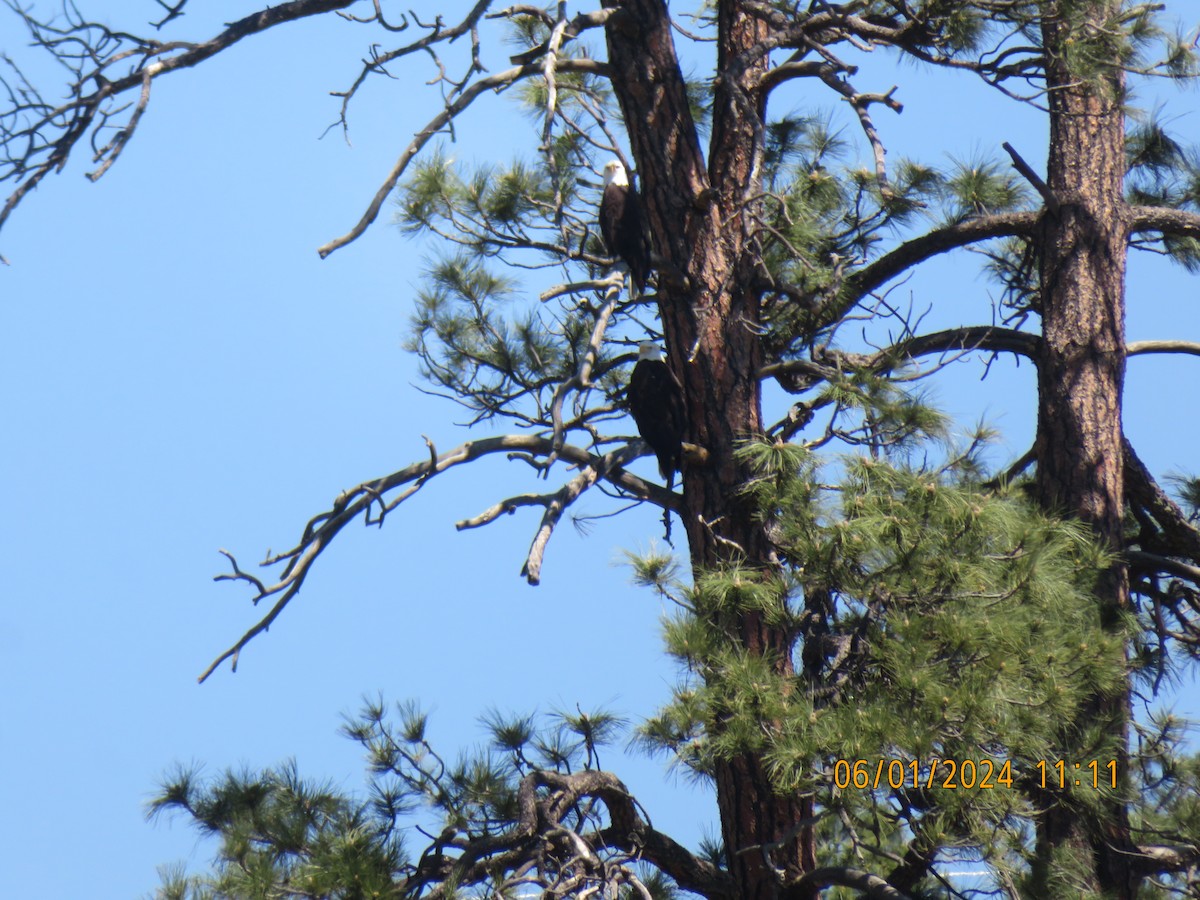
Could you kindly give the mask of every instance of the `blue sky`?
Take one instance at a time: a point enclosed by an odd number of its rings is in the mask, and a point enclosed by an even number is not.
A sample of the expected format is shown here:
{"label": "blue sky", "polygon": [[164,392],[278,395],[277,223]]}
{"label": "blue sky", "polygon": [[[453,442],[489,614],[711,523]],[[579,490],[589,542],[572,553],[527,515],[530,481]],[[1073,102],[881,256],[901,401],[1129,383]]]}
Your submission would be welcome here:
{"label": "blue sky", "polygon": [[[0,237],[0,373],[3,395],[0,644],[1,841],[11,896],[137,896],[154,889],[156,865],[181,860],[201,869],[212,851],[181,822],[145,823],[144,806],[159,776],[177,763],[204,762],[207,772],[297,759],[302,773],[355,790],[363,784],[361,754],[335,731],[364,693],[419,699],[434,712],[433,735],[447,754],[483,740],[475,719],[486,711],[608,706],[637,720],[665,698],[676,675],[659,650],[659,600],[631,585],[620,555],[661,537],[656,515],[646,510],[600,521],[586,539],[564,526],[551,543],[540,588],[528,588],[518,574],[537,521],[532,510],[462,534],[452,526],[506,495],[537,487],[525,470],[495,459],[439,477],[379,529],[346,528],[277,625],[247,648],[236,676],[223,669],[201,687],[194,678],[257,618],[243,588],[212,582],[227,547],[246,565],[294,541],[304,523],[343,489],[423,457],[425,433],[444,451],[465,439],[458,408],[417,392],[415,363],[401,349],[424,250],[383,217],[361,240],[321,262],[314,248],[351,227],[409,138],[437,107],[424,56],[396,69],[405,82],[375,79],[352,112],[351,147],[336,132],[317,140],[338,111],[328,92],[349,85],[374,31],[326,18],[249,39],[221,57],[157,82],[149,111],[123,157],[97,185],[86,182],[82,156],[25,201]],[[900,85],[904,115],[877,114],[893,157],[1000,156],[999,142],[1010,140],[1032,161],[1045,157],[1040,117],[995,99],[977,85],[879,61],[863,70],[864,90]],[[1195,470],[1198,425],[1189,410],[1198,361],[1187,357],[1130,361],[1126,428],[1153,471]],[[937,396],[968,425],[982,414],[1007,434],[1002,457],[1022,453],[1033,433],[1032,369],[1000,361],[984,384],[980,362],[958,364],[937,379]],[[1134,257],[1129,286],[1129,338],[1200,337],[1195,281],[1156,258]],[[663,773],[661,763],[612,752],[605,759],[645,802],[656,824],[690,843],[714,820],[704,791]],[[958,257],[905,288],[919,308],[934,305],[929,327],[989,321],[988,289]],[[531,146],[509,100],[487,97],[459,127],[458,158],[505,160]],[[156,7],[133,1],[103,4],[112,23],[136,30]],[[1170,91],[1182,135],[1196,139],[1195,94]],[[190,12],[173,34],[207,38],[221,21]],[[834,101],[808,86],[776,101],[775,111]],[[10,20],[0,19],[0,50],[16,54],[25,42]],[[502,45],[485,51],[494,71],[512,50]],[[226,20],[253,8],[223,4]]]}

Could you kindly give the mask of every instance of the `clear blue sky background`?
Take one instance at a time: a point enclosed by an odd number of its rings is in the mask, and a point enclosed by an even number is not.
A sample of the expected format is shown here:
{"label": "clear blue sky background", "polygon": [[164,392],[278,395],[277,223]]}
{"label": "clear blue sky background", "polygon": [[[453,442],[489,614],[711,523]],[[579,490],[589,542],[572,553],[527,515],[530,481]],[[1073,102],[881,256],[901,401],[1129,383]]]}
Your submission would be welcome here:
{"label": "clear blue sky background", "polygon": [[[212,850],[180,821],[147,825],[143,808],[159,776],[177,763],[204,762],[207,773],[297,759],[302,773],[357,791],[364,783],[361,754],[335,731],[364,693],[420,699],[434,712],[432,737],[448,755],[483,739],[475,718],[485,711],[609,707],[637,720],[663,700],[676,676],[658,646],[659,601],[630,585],[621,552],[648,546],[662,531],[650,510],[599,521],[589,538],[562,527],[551,542],[541,588],[528,588],[518,574],[538,517],[532,510],[459,535],[452,525],[510,494],[546,487],[523,467],[493,460],[437,478],[379,529],[346,528],[277,625],[247,648],[236,676],[225,668],[199,688],[195,676],[258,617],[241,586],[212,583],[226,547],[247,565],[295,541],[304,523],[344,488],[424,457],[423,432],[444,451],[465,439],[458,408],[418,393],[415,365],[401,349],[423,250],[389,223],[390,209],[364,238],[322,262],[314,248],[351,227],[409,138],[437,108],[426,56],[394,69],[403,81],[373,80],[352,112],[352,148],[336,132],[317,140],[338,110],[327,92],[348,87],[377,32],[328,17],[254,37],[207,63],[156,82],[149,112],[123,157],[97,185],[85,181],[82,155],[25,202],[0,238],[11,266],[0,270],[0,373],[3,395],[0,639],[0,848],[8,897],[132,897],[154,890],[156,865],[181,860],[202,869]],[[969,80],[892,66],[881,56],[858,77],[863,91],[900,86],[904,115],[876,112],[893,157],[999,156],[1000,141],[1012,141],[1032,162],[1044,158],[1045,128],[1038,115],[995,97]],[[1126,428],[1153,471],[1197,471],[1196,359],[1178,357],[1130,361]],[[1001,360],[981,385],[982,363],[958,363],[937,379],[937,397],[968,425],[983,414],[1007,435],[996,458],[1013,458],[1028,446],[1033,430],[1033,370]],[[1129,338],[1200,338],[1195,281],[1156,258],[1135,255],[1129,276]],[[641,796],[657,825],[692,844],[715,820],[706,792],[663,773],[662,763],[611,751],[605,761]],[[934,309],[928,328],[990,321],[989,296],[969,254],[960,254],[898,292]],[[458,158],[501,162],[533,145],[510,100],[486,96],[458,127]],[[202,40],[255,6],[226,3],[213,16],[191,11],[167,36]],[[24,53],[25,36],[7,13],[0,17],[0,51],[20,56],[54,98],[55,74]],[[158,8],[148,2],[85,3],[111,23],[137,32]],[[775,101],[774,110],[838,107],[828,94],[803,84]],[[1197,139],[1196,94],[1167,90],[1181,135]],[[510,46],[492,44],[483,60],[493,72],[505,66]],[[582,511],[604,512],[610,505],[600,497],[583,500]],[[1195,710],[1194,682],[1187,682],[1183,707]]]}

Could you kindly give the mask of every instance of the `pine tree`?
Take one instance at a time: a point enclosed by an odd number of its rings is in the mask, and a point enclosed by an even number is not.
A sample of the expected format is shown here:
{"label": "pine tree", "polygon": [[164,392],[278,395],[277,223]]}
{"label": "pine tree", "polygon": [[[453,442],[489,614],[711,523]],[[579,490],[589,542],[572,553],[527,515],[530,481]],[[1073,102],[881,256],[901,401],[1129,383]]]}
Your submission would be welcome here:
{"label": "pine tree", "polygon": [[[543,509],[523,572],[536,585],[551,534],[576,498],[600,484],[678,515],[686,537],[688,579],[670,580],[663,560],[641,560],[638,577],[681,603],[667,642],[696,679],[642,734],[715,783],[724,845],[707,860],[650,829],[615,778],[597,767],[592,719],[546,735],[527,722],[492,722],[498,752],[456,769],[439,763],[410,713],[395,736],[374,706],[351,734],[382,754],[379,772],[399,780],[364,805],[305,785],[290,772],[235,776],[218,785],[173,782],[158,806],[183,809],[223,841],[215,895],[440,893],[483,887],[510,894],[525,865],[549,894],[647,885],[630,866],[641,858],[679,886],[710,897],[804,899],[833,884],[878,896],[948,892],[938,868],[958,852],[984,859],[1008,895],[1131,897],[1162,889],[1196,890],[1195,789],[1175,748],[1176,723],[1135,722],[1130,693],[1200,647],[1200,539],[1190,517],[1155,481],[1121,433],[1124,358],[1133,351],[1124,337],[1124,264],[1131,245],[1155,248],[1191,268],[1200,264],[1196,156],[1156,123],[1126,128],[1127,77],[1194,77],[1192,45],[1159,29],[1156,7],[1103,0],[800,3],[722,2],[701,7],[685,29],[661,0],[626,0],[579,12],[478,4],[457,24],[390,21],[380,5],[357,19],[389,36],[343,96],[342,120],[362,81],[411,55],[435,55],[446,107],[417,134],[354,229],[319,250],[325,256],[362,234],[395,191],[406,228],[448,241],[415,305],[411,343],[433,385],[472,411],[474,423],[513,421],[522,432],[472,441],[341,494],[263,580],[231,565],[271,609],[203,675],[232,660],[281,613],[340,528],[359,516],[380,521],[439,472],[486,455],[506,452],[547,477],[575,465],[555,491],[511,495],[460,527],[479,526],[525,505]],[[0,222],[88,135],[101,177],[135,135],[155,81],[265,30],[353,4],[295,0],[239,20],[208,41],[166,43],[99,26],[69,4],[54,22],[10,6],[70,74],[68,101],[51,103],[13,67],[0,124],[13,191]],[[1051,135],[1045,178],[1009,147],[1019,179],[990,162],[942,171],[914,161],[888,165],[874,107],[901,108],[894,92],[861,92],[853,58],[864,47],[979,77],[1013,99],[1045,109]],[[1032,452],[997,479],[979,474],[971,451],[931,467],[906,464],[944,425],[910,387],[915,360],[949,351],[1021,353],[1039,367],[1038,435]],[[646,447],[628,437],[621,396],[633,343],[660,334],[687,401],[692,457],[675,494],[625,468]],[[1004,294],[1005,323],[927,334],[887,304],[885,287],[937,253],[982,246]],[[593,228],[600,166],[613,154],[632,160],[656,258],[653,292],[631,299]],[[493,92],[515,92],[533,120],[537,159],[473,171],[436,154],[432,139]],[[932,759],[1010,761],[1012,791],[836,790],[841,755],[915,763],[914,781],[931,776]],[[873,168],[846,167],[846,147],[822,119],[770,114],[768,97],[797,78],[825,85],[851,105]],[[1050,786],[1055,761],[1113,761],[1116,785],[1088,792]],[[415,861],[397,850],[397,817],[420,800],[443,829]],[[866,454],[844,462],[841,510],[830,508],[812,452],[841,445]],[[853,352],[846,323],[865,316],[895,323],[901,337],[876,352]],[[484,65],[480,29],[496,19],[520,47],[508,69]],[[685,79],[679,42],[715,42],[710,81]],[[798,398],[773,424],[763,413],[767,381]],[[532,265],[561,281],[533,301],[518,274]],[[1037,463],[1027,487],[1043,511],[1032,510],[1006,486]],[[890,867],[859,870],[864,831]],[[471,36],[456,76],[445,66],[462,35]],[[185,0],[155,24],[176,28]],[[422,37],[393,36],[413,24]]]}

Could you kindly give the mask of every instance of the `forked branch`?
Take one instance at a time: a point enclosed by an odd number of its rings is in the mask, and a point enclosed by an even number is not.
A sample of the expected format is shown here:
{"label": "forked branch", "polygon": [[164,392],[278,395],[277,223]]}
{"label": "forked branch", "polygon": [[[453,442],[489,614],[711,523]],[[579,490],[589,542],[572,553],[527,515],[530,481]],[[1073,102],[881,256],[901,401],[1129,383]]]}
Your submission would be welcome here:
{"label": "forked branch", "polygon": [[[212,38],[199,43],[142,39],[81,18],[72,4],[64,5],[64,24],[40,21],[14,0],[5,0],[5,5],[25,22],[36,45],[44,48],[73,74],[67,101],[57,105],[46,101],[9,58],[4,58],[13,74],[0,79],[12,102],[0,114],[0,181],[13,179],[17,185],[0,211],[0,229],[23,198],[50,172],[62,171],[77,143],[91,132],[98,168],[91,174],[94,181],[109,168],[131,138],[148,103],[151,80],[171,72],[191,67],[223,51],[244,38],[284,23],[348,7],[355,0],[292,0],[243,17]],[[122,126],[115,126],[112,120],[130,107],[115,104],[125,94],[137,91],[140,97]],[[116,127],[116,138],[101,146],[97,138],[104,129]],[[128,70],[118,75],[112,68],[126,63]],[[170,12],[160,25],[177,16]]]}
{"label": "forked branch", "polygon": [[544,498],[545,511],[521,572],[531,586],[540,584],[540,572],[546,547],[554,530],[566,509],[597,481],[649,449],[641,442],[636,441],[607,454],[597,462],[582,467],[580,473],[552,495]]}
{"label": "forked branch", "polygon": [[[412,161],[433,136],[442,132],[482,94],[489,91],[501,93],[523,79],[543,74],[543,66],[528,63],[479,80],[460,93],[415,136],[413,141],[400,156],[372,199],[359,221],[345,234],[318,248],[318,254],[323,258],[359,238],[376,219],[383,205]],[[605,64],[589,59],[564,59],[557,62],[556,71],[602,74],[608,72]]]}
{"label": "forked branch", "polygon": [[[573,773],[536,770],[523,777],[516,789],[517,818],[511,827],[501,832],[477,837],[453,836],[441,846],[443,851],[425,858],[406,887],[406,893],[438,900],[517,871],[532,871],[533,883],[542,886],[542,897],[558,898],[614,895],[638,879],[631,866],[640,859],[665,873],[681,887],[712,900],[733,900],[733,890],[729,874],[695,855],[668,836],[654,829],[640,814],[639,805],[622,782],[609,772],[588,769]],[[588,831],[572,820],[578,808],[600,804],[607,813],[608,823]]]}
{"label": "forked branch", "polygon": [[[241,570],[234,556],[223,550],[233,568],[232,572],[217,576],[215,580],[245,581],[257,591],[251,600],[256,604],[269,597],[275,600],[270,610],[234,644],[213,661],[198,679],[202,683],[227,659],[235,672],[241,649],[269,627],[300,590],[315,561],[345,526],[361,514],[366,524],[381,524],[386,515],[438,474],[454,466],[497,453],[541,458],[554,451],[554,439],[537,435],[509,435],[467,442],[438,456],[430,443],[430,458],[373,481],[365,482],[339,495],[330,509],[309,521],[298,544],[286,552],[269,556],[261,565],[286,564],[278,580],[270,584]],[[593,482],[602,478],[629,496],[672,508],[677,502],[673,494],[624,470],[621,465],[649,451],[641,441],[636,441],[602,457],[568,443],[558,448],[558,457],[581,468],[582,472],[556,495],[556,517]],[[535,584],[541,551],[549,535],[545,516],[527,563],[527,577]]]}

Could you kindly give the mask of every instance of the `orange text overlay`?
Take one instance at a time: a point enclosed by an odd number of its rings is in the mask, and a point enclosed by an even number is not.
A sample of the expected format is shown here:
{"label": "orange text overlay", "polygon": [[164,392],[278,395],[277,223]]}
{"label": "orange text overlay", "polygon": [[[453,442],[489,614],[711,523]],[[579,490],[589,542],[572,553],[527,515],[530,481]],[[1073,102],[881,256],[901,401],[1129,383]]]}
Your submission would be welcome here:
{"label": "orange text overlay", "polygon": [[961,760],[934,758],[924,761],[880,758],[876,760],[835,760],[833,774],[835,787],[842,789],[852,788],[861,790],[887,788],[895,789],[910,788],[979,789],[1012,788],[1013,782],[1011,762],[1007,760],[997,762],[986,758],[978,760]]}

